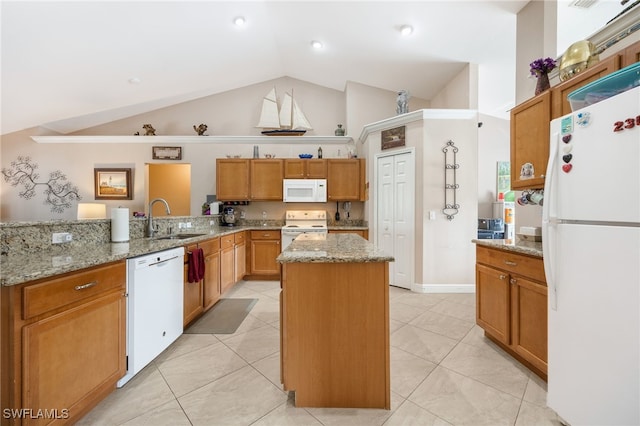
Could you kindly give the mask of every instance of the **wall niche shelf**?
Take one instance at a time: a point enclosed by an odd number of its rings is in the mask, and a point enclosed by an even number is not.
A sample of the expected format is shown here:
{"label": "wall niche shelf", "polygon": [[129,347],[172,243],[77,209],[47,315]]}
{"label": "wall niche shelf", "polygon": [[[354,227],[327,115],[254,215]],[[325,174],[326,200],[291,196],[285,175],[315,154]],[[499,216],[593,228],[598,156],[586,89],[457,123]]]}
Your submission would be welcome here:
{"label": "wall niche shelf", "polygon": [[44,144],[55,143],[111,144],[123,143],[130,144],[135,144],[139,143],[150,144],[160,144],[164,143],[179,144],[192,144],[205,143],[222,144],[226,143],[241,144],[345,144],[353,142],[352,137],[346,136],[243,136],[153,136],[66,136],[30,136],[35,142]]}

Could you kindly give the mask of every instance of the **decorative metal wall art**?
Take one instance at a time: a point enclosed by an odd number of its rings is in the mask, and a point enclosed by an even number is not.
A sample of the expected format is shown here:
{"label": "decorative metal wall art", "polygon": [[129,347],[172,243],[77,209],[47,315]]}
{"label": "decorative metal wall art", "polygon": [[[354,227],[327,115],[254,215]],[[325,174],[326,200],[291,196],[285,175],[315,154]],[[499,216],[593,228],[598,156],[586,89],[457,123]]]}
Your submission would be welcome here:
{"label": "decorative metal wall art", "polygon": [[1,171],[5,181],[15,187],[19,185],[25,186],[23,190],[18,193],[20,197],[28,200],[32,198],[36,195],[36,187],[41,186],[45,187],[43,192],[46,197],[44,203],[51,205],[51,212],[56,213],[63,213],[65,209],[72,207],[71,201],[82,199],[78,193],[78,187],[67,181],[67,177],[59,170],[54,171],[49,174],[49,179],[38,183],[40,176],[36,171],[38,165],[32,161],[29,156],[19,156],[16,160],[12,161],[10,168],[2,168]]}
{"label": "decorative metal wall art", "polygon": [[444,162],[445,166],[444,171],[444,207],[442,211],[449,220],[453,220],[456,214],[458,214],[460,207],[456,200],[456,193],[459,188],[456,177],[457,171],[460,165],[456,161],[456,156],[458,149],[450,139],[442,150],[444,154]]}

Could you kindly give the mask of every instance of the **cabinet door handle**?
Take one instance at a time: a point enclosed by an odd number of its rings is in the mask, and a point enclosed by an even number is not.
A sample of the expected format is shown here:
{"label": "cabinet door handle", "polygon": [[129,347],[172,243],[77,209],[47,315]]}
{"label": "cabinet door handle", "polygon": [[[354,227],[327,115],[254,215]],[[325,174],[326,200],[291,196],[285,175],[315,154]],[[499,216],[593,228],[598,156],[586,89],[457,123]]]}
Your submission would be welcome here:
{"label": "cabinet door handle", "polygon": [[517,279],[513,278],[510,279],[510,284],[514,284],[514,286],[517,282]]}
{"label": "cabinet door handle", "polygon": [[94,286],[97,285],[97,281],[93,281],[82,285],[79,285],[75,286],[75,290],[77,291],[89,288]]}
{"label": "cabinet door handle", "polygon": [[512,261],[505,260],[504,262],[506,265],[513,266],[517,266],[517,263]]}
{"label": "cabinet door handle", "polygon": [[506,275],[501,274],[500,276],[499,274],[499,279],[502,280],[504,280],[506,277]]}

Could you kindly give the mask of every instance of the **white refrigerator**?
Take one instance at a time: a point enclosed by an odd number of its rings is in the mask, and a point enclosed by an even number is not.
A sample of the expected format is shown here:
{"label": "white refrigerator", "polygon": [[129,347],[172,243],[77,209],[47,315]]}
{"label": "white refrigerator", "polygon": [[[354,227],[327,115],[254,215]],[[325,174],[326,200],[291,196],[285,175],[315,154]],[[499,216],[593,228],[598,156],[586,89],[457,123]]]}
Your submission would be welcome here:
{"label": "white refrigerator", "polygon": [[547,405],[570,425],[640,425],[640,112],[640,88],[635,88],[552,121],[549,160],[547,168],[542,222],[544,263],[548,287],[548,384]]}

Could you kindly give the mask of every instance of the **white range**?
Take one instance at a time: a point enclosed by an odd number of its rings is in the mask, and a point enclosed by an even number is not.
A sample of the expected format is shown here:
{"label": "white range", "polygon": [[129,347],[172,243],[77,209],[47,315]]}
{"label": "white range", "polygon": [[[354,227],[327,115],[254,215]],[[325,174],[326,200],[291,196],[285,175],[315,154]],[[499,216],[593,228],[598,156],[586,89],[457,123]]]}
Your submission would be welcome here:
{"label": "white range", "polygon": [[288,245],[299,235],[307,233],[321,233],[328,234],[327,219],[327,212],[323,210],[310,210],[306,211],[298,210],[287,210],[285,217],[285,224],[281,230],[282,240],[281,249],[285,250]]}

